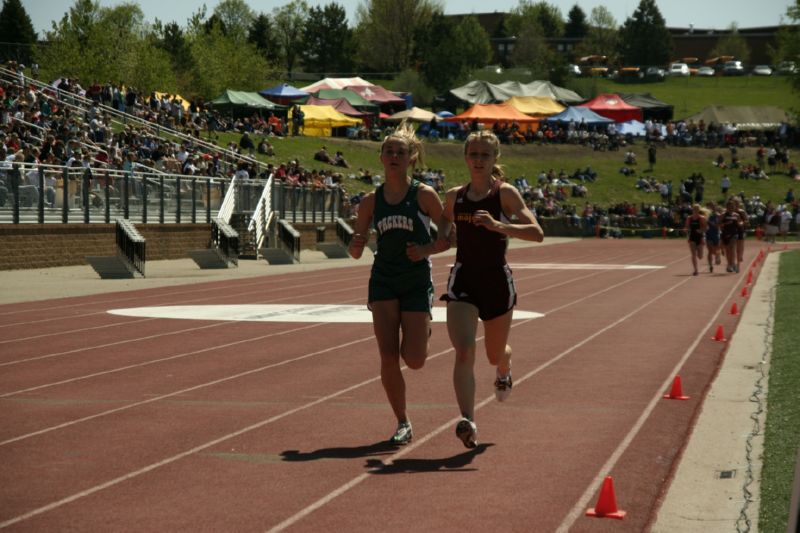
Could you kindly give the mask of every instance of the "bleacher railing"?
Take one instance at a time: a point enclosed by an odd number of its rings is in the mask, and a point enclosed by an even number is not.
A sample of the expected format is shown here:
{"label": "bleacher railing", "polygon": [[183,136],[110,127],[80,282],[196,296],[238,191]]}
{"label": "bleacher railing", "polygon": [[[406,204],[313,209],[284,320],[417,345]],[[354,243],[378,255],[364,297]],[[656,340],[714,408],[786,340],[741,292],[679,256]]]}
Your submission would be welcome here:
{"label": "bleacher railing", "polygon": [[119,219],[116,222],[116,242],[118,253],[122,259],[143,276],[145,275],[146,248],[146,243],[144,238],[129,220]]}
{"label": "bleacher railing", "polygon": [[252,217],[248,227],[248,231],[256,231],[256,245],[257,255],[259,250],[264,247],[264,242],[266,239],[268,229],[273,217],[272,202],[273,176],[271,174],[263,188]]}
{"label": "bleacher railing", "polygon": [[[263,164],[255,159],[221,147],[197,137],[184,133],[119,110],[101,103],[96,103],[98,109],[112,117],[112,121],[121,126],[132,124],[145,129],[158,136],[167,136],[203,149],[208,152],[218,154],[223,162],[229,163],[234,167],[236,163],[244,161],[254,165],[260,169]],[[61,89],[23,75],[23,82],[39,91],[54,96],[59,103],[78,111],[82,114],[95,103],[92,99]],[[19,74],[0,65],[0,79],[19,87]]]}
{"label": "bleacher railing", "polygon": [[212,222],[212,244],[214,248],[221,256],[226,261],[233,264],[238,265],[238,260],[240,253],[239,233],[221,218],[215,218]]}
{"label": "bleacher railing", "polygon": [[339,241],[343,243],[344,246],[349,246],[351,240],[354,232],[352,228],[343,218],[340,217],[336,219],[336,234]]}
{"label": "bleacher railing", "polygon": [[300,233],[295,230],[286,220],[279,220],[277,226],[279,245],[285,249],[294,259],[298,263],[300,259]]}

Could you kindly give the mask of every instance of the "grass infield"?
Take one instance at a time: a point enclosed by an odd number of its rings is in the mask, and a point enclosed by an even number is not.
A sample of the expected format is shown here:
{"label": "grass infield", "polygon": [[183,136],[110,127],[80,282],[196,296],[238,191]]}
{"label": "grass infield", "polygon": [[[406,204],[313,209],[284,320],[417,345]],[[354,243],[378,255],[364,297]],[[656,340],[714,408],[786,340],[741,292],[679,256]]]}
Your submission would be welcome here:
{"label": "grass infield", "polygon": [[800,336],[800,322],[797,317],[797,304],[800,300],[800,250],[781,254],[779,276],[776,294],[774,332],[768,384],[767,406],[759,518],[759,531],[766,533],[784,533],[787,528],[795,465],[800,447],[800,403],[798,399],[798,384],[800,380],[800,352],[796,346]]}

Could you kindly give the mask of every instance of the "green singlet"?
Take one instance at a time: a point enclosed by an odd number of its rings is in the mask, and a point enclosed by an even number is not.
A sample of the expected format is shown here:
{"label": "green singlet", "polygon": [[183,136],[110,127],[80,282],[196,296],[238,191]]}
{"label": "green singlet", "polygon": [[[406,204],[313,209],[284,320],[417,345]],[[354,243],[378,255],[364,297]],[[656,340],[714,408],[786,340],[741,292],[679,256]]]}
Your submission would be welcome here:
{"label": "green singlet", "polygon": [[384,185],[379,186],[375,193],[375,204],[373,214],[373,224],[377,232],[377,250],[375,254],[369,286],[369,301],[399,299],[403,311],[430,311],[432,303],[433,291],[431,276],[431,264],[428,258],[413,263],[407,256],[407,243],[427,244],[431,242],[430,229],[430,218],[421,212],[417,199],[419,184],[418,180],[412,180],[406,195],[398,204],[388,204],[384,197]]}

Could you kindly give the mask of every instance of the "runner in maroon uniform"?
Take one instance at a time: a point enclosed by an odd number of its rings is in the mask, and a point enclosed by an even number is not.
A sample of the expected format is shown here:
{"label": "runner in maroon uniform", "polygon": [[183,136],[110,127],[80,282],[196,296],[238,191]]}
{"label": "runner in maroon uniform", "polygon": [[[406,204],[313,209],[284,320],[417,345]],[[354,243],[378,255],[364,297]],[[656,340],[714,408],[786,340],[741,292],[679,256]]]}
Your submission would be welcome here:
{"label": "runner in maroon uniform", "polygon": [[703,249],[707,227],[707,217],[702,213],[700,204],[692,204],[692,214],[686,218],[685,229],[687,233],[692,263],[694,269],[693,273],[694,277],[698,275],[698,261],[702,259]]}
{"label": "runner in maroon uniform", "polygon": [[[439,240],[449,242],[454,222],[457,240],[457,256],[448,281],[447,292],[441,299],[447,301],[447,319],[449,335],[455,350],[454,385],[457,400],[462,416],[456,428],[456,434],[469,449],[477,446],[477,429],[474,422],[475,384],[473,369],[475,358],[477,324],[479,318],[483,321],[487,356],[491,364],[497,367],[495,386],[496,398],[503,402],[511,392],[511,349],[507,344],[516,296],[511,270],[506,262],[505,255],[509,237],[541,242],[544,236],[542,229],[516,189],[503,181],[503,171],[496,163],[499,153],[499,140],[490,130],[471,133],[465,143],[465,159],[471,178],[470,184],[449,190],[446,194],[444,213],[439,225]],[[515,217],[514,224],[508,221]]]}
{"label": "runner in maroon uniform", "polygon": [[720,225],[721,233],[721,240],[727,261],[727,272],[738,272],[737,245],[738,234],[743,223],[740,216],[736,210],[736,203],[733,199],[729,199],[726,205],[726,210],[722,216]]}

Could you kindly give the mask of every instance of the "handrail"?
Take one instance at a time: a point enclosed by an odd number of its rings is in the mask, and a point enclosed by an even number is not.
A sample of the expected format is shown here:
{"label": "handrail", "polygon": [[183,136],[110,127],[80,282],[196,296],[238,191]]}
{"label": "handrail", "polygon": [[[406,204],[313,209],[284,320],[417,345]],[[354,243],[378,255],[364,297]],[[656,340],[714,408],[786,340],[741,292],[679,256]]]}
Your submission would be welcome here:
{"label": "handrail", "polygon": [[272,204],[271,200],[273,181],[273,176],[271,173],[259,199],[255,210],[248,226],[248,231],[256,230],[256,250],[260,250],[263,246],[267,229],[272,221],[273,215]]}
{"label": "handrail", "polygon": [[116,242],[119,256],[144,277],[145,273],[146,249],[146,242],[144,238],[130,221],[125,219],[116,219]]}
{"label": "handrail", "polygon": [[236,200],[236,189],[240,180],[238,176],[234,175],[227,190],[223,200],[218,211],[217,218],[224,221],[226,224],[230,224],[231,217],[234,211]]}

